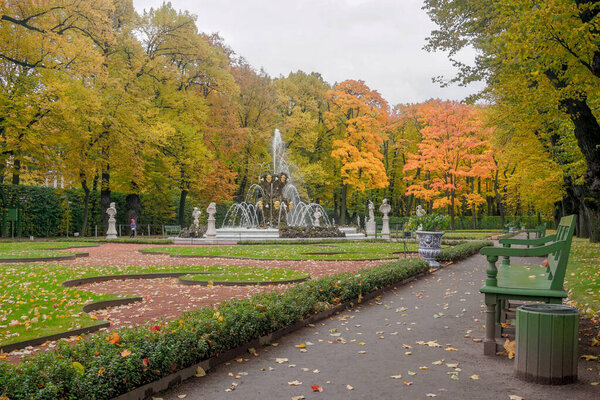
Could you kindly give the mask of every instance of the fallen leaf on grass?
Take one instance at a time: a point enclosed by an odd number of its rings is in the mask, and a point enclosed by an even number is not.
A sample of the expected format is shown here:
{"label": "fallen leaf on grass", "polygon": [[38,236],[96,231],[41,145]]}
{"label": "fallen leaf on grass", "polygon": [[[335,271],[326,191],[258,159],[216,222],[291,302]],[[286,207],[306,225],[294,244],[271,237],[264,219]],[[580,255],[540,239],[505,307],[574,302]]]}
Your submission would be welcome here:
{"label": "fallen leaf on grass", "polygon": [[130,355],[131,353],[131,351],[127,349],[125,351],[124,349],[121,353],[121,356],[124,357],[126,357]]}

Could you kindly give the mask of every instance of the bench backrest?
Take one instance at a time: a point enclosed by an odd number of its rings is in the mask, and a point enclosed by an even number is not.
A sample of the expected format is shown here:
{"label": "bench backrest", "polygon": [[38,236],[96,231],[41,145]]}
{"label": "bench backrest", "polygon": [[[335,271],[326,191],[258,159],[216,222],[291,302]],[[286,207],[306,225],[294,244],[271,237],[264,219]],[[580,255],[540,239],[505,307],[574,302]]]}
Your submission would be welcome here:
{"label": "bench backrest", "polygon": [[556,232],[554,242],[562,241],[565,244],[560,249],[548,255],[548,268],[550,273],[548,279],[552,279],[551,289],[556,290],[562,290],[571,246],[572,238],[574,234],[576,219],[576,215],[571,215],[560,218],[561,219]]}

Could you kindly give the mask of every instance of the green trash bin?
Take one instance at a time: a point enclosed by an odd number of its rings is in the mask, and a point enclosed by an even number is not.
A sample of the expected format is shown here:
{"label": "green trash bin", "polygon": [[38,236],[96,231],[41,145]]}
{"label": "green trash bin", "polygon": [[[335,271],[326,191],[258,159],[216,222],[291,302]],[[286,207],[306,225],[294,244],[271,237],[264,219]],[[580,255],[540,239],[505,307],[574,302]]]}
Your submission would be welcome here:
{"label": "green trash bin", "polygon": [[517,310],[515,375],[521,379],[541,384],[550,384],[555,385],[572,383],[577,380],[579,312],[575,308],[560,304],[533,304],[521,306]]}

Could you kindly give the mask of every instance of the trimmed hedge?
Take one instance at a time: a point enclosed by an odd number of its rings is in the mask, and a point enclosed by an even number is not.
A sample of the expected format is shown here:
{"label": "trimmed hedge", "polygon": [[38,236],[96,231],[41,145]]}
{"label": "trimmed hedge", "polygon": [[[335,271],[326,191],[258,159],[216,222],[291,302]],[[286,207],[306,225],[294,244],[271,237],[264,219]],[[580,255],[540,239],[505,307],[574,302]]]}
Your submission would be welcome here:
{"label": "trimmed hedge", "polygon": [[115,331],[119,337],[118,342],[112,341],[113,333],[95,334],[74,344],[61,341],[57,350],[32,356],[17,365],[0,364],[0,394],[11,399],[31,399],[38,400],[68,398],[96,400],[110,399],[165,376],[285,327],[342,302],[353,300],[359,296],[401,281],[417,274],[428,270],[428,264],[421,259],[403,259],[394,262],[353,273],[345,273],[325,277],[294,286],[282,293],[276,292],[255,295],[249,299],[235,299],[221,303],[216,309],[206,307],[183,315],[179,320],[162,323],[156,326],[143,326]]}
{"label": "trimmed hedge", "polygon": [[463,242],[453,247],[445,248],[442,251],[436,258],[437,261],[444,262],[448,262],[452,261],[454,262],[462,260],[472,255],[477,254],[482,247],[493,246],[493,242],[489,241],[472,241],[468,242]]}

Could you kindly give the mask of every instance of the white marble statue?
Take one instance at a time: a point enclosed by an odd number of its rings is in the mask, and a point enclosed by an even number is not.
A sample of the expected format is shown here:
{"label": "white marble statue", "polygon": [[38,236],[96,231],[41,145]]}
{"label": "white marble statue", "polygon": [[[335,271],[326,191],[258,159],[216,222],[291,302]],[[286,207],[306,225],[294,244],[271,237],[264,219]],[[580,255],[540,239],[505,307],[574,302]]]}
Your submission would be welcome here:
{"label": "white marble statue", "polygon": [[382,234],[382,238],[386,239],[390,239],[390,234],[389,217],[388,215],[391,210],[391,206],[388,204],[387,199],[383,199],[383,201],[379,209],[379,210],[383,215],[383,222],[381,234]]}
{"label": "white marble statue", "polygon": [[375,237],[376,233],[376,224],[374,214],[374,206],[373,202],[369,200],[368,207],[369,219],[365,224],[365,229],[368,237]]}
{"label": "white marble statue", "polygon": [[360,215],[357,214],[357,222],[356,220],[357,225],[357,229],[359,230],[361,226]]}
{"label": "white marble statue", "polygon": [[192,214],[193,219],[193,223],[196,230],[199,228],[199,218],[201,214],[201,211],[196,207],[194,207]]}
{"label": "white marble statue", "polygon": [[109,216],[108,223],[108,227],[106,235],[106,239],[116,239],[117,237],[116,225],[116,221],[115,217],[117,213],[116,207],[115,206],[115,202],[111,202],[109,207],[106,211],[106,212]]}
{"label": "white marble statue", "polygon": [[[419,204],[416,209],[416,215],[419,217],[425,216],[426,214],[426,212],[423,207]],[[420,224],[417,230],[421,232],[423,228],[422,224]]]}
{"label": "white marble statue", "polygon": [[313,226],[318,227],[320,227],[320,218],[322,217],[322,213],[318,210],[316,210],[313,214],[314,221],[313,222]]}
{"label": "white marble statue", "polygon": [[207,229],[206,234],[206,238],[212,240],[216,239],[216,232],[215,219],[214,215],[216,214],[216,204],[212,201],[207,208],[208,218]]}
{"label": "white marble statue", "polygon": [[374,213],[374,205],[372,201],[370,199],[369,201],[368,208],[369,218],[369,222],[373,221],[375,220]]}

